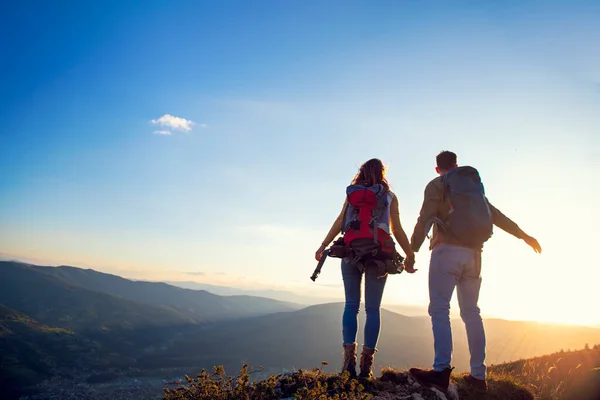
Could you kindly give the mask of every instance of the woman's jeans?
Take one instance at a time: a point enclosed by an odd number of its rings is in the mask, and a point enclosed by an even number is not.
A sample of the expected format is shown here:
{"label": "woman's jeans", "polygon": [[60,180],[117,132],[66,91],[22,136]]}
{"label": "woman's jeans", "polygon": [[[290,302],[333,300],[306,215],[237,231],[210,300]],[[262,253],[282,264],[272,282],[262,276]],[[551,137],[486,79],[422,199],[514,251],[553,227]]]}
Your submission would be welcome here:
{"label": "woman's jeans", "polygon": [[[363,274],[357,268],[342,261],[341,268],[345,291],[345,307],[342,322],[342,331],[344,344],[351,344],[356,342],[358,326],[358,315],[361,298],[361,286]],[[364,272],[365,278],[365,299],[366,321],[364,333],[364,346],[370,348],[375,349],[377,344],[380,331],[380,307],[387,276],[379,277],[379,272],[377,268],[366,268]]]}
{"label": "woman's jeans", "polygon": [[449,316],[450,304],[453,293],[456,287],[461,317],[465,324],[471,358],[470,361],[471,375],[478,379],[486,379],[486,366],[484,362],[486,354],[486,339],[478,302],[480,289],[482,281],[481,274],[481,252],[459,246],[441,243],[435,246],[431,254],[429,274],[429,293],[430,297],[429,312],[432,321],[435,355],[433,370],[440,371],[451,367],[453,347],[451,325]]}

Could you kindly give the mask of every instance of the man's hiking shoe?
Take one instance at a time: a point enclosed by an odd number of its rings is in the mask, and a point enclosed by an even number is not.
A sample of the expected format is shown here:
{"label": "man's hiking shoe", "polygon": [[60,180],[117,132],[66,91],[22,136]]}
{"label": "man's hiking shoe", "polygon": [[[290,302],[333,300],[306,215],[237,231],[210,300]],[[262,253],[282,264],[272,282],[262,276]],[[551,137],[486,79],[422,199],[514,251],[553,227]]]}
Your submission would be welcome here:
{"label": "man's hiking shoe", "polygon": [[448,390],[450,380],[450,376],[453,368],[448,368],[442,371],[427,370],[423,370],[418,368],[411,368],[409,371],[412,376],[422,385],[430,387],[434,387],[444,392]]}
{"label": "man's hiking shoe", "polygon": [[483,380],[475,378],[471,375],[470,374],[464,377],[465,382],[475,389],[481,391],[487,391],[487,384],[486,380]]}

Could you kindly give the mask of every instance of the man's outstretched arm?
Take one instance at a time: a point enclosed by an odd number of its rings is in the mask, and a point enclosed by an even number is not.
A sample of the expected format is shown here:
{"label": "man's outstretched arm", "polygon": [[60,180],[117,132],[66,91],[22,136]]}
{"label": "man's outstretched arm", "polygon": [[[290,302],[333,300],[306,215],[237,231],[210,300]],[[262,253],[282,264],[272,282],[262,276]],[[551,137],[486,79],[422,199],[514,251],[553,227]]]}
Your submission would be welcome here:
{"label": "man's outstretched arm", "polygon": [[516,237],[525,241],[529,246],[533,248],[536,253],[541,253],[542,250],[540,245],[536,239],[530,236],[521,229],[516,223],[506,216],[499,210],[492,205],[488,199],[488,205],[491,211],[493,224],[508,233]]}

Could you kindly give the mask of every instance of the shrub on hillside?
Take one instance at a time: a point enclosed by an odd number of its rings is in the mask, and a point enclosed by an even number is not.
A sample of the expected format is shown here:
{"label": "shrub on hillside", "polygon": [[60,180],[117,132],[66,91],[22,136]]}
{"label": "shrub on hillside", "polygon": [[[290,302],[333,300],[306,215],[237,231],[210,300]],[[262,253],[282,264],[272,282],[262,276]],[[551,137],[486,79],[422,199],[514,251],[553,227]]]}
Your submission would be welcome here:
{"label": "shrub on hillside", "polygon": [[222,366],[214,367],[212,374],[203,369],[195,378],[185,377],[187,384],[173,389],[165,389],[164,400],[275,400],[292,397],[298,400],[320,399],[343,400],[366,400],[373,398],[371,394],[365,392],[365,387],[355,379],[350,379],[347,373],[340,375],[326,375],[321,368],[316,368],[311,371],[300,370],[292,374],[284,375],[280,374],[271,376],[265,380],[258,382],[252,382],[250,377],[253,371],[249,368],[248,364],[244,364],[237,377],[228,376]]}

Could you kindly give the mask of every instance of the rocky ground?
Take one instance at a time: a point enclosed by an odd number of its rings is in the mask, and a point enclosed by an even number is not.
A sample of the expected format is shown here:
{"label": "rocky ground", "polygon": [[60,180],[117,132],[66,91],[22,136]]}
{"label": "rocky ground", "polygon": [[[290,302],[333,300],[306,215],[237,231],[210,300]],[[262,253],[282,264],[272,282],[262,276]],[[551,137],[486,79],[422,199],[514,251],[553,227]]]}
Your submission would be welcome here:
{"label": "rocky ground", "polygon": [[438,389],[425,387],[420,384],[407,372],[385,371],[375,387],[373,400],[395,400],[399,399],[414,400],[459,400],[459,396],[456,385],[453,382],[445,394]]}

